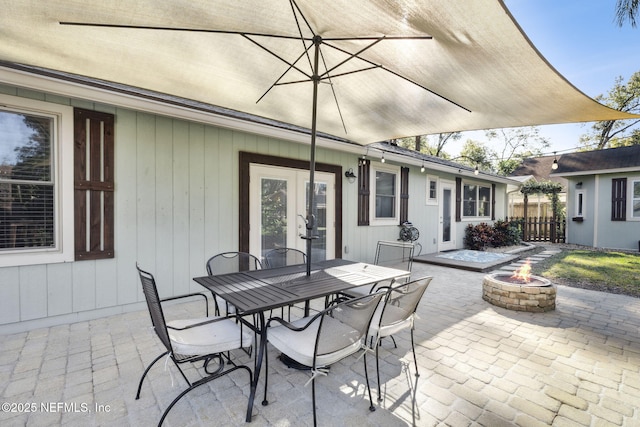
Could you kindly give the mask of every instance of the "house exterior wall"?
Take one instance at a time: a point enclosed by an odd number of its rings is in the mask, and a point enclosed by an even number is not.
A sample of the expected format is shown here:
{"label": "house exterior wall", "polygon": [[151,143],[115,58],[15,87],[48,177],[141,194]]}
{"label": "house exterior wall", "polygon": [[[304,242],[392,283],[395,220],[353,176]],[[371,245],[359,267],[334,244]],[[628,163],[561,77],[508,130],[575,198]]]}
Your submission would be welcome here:
{"label": "house exterior wall", "polygon": [[[594,233],[597,215],[596,206],[596,195],[595,178],[587,176],[573,178],[568,180],[567,203],[566,243],[578,244],[579,245],[593,246],[595,236]],[[583,191],[584,197],[584,214],[581,222],[578,216],[576,200],[577,190]],[[576,187],[578,183],[582,183],[581,188],[577,189]]]}
{"label": "house exterior wall", "polygon": [[[640,239],[640,221],[630,219],[627,214],[627,221],[611,221],[612,179],[640,177],[640,170],[636,172],[617,173],[567,177],[569,182],[568,186],[567,215],[567,243],[570,243],[609,249],[638,250],[638,243]],[[576,193],[582,190],[586,198],[586,209],[583,223],[572,220],[576,215]]]}
{"label": "house exterior wall", "polygon": [[[79,99],[62,97],[0,84],[0,94],[15,96],[115,114],[115,257],[111,259],[4,267],[0,268],[0,333],[83,320],[144,308],[144,300],[135,268],[136,262],[156,275],[160,295],[164,297],[202,289],[191,278],[206,274],[205,262],[212,254],[238,249],[239,209],[239,152],[244,151],[305,160],[309,159],[309,146],[279,139]],[[398,239],[399,226],[357,227],[357,184],[348,182],[343,176],[342,214],[343,218],[343,259],[372,262],[377,241]],[[437,234],[438,207],[426,203],[426,177],[418,167],[411,167],[409,182],[409,218],[420,231],[423,253],[436,251],[433,239]],[[357,169],[358,155],[319,147],[315,158],[319,162]],[[506,210],[505,185],[497,184],[496,218],[504,217]],[[465,223],[457,223],[457,247],[462,247]],[[455,175],[441,174],[445,178],[453,180]]]}

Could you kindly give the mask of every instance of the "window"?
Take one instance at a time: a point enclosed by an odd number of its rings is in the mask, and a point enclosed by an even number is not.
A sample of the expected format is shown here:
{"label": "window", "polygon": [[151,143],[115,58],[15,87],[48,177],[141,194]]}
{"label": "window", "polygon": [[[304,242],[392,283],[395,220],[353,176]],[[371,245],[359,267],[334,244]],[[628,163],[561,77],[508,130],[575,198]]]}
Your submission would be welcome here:
{"label": "window", "polygon": [[427,176],[426,180],[427,184],[427,196],[426,200],[427,204],[437,204],[438,181],[436,176]]}
{"label": "window", "polygon": [[491,187],[483,186],[478,184],[468,183],[464,183],[462,191],[463,195],[462,204],[463,217],[491,217],[491,197],[492,191]]}
{"label": "window", "polygon": [[640,178],[636,178],[631,181],[630,190],[630,203],[629,210],[630,208],[629,218],[635,220],[640,220]]}
{"label": "window", "polygon": [[625,221],[626,219],[627,205],[626,207],[627,193],[627,178],[619,178],[617,179],[612,179],[612,197],[611,220],[614,221]]}
{"label": "window", "polygon": [[376,199],[375,204],[375,219],[383,219],[394,218],[396,215],[396,174],[383,171],[375,171],[375,195]]}
{"label": "window", "polygon": [[[399,225],[408,220],[409,194],[409,168],[403,167],[399,169],[392,166],[377,166],[372,169],[370,160],[359,159],[358,168],[358,226],[379,225]],[[374,218],[370,219],[370,212],[374,212]],[[369,197],[372,193],[376,197]]]}
{"label": "window", "polygon": [[584,217],[585,215],[586,204],[585,197],[585,192],[583,191],[577,191],[576,194],[576,216],[579,217]]}
{"label": "window", "polygon": [[4,95],[0,95],[0,266],[7,266],[69,261],[73,259],[73,214],[63,217],[62,212],[72,212],[73,199],[72,138],[72,109],[65,106]]}
{"label": "window", "polygon": [[373,212],[373,216],[370,220],[370,225],[399,225],[400,217],[400,172],[399,168],[390,167],[388,166],[377,165],[371,168],[371,192],[374,197],[370,197],[370,212]]}

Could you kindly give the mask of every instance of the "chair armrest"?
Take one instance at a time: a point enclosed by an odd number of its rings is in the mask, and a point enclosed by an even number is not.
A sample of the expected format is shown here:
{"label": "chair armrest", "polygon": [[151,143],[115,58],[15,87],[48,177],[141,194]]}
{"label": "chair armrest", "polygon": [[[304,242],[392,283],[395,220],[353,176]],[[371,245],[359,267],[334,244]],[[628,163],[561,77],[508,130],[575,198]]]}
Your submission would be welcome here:
{"label": "chair armrest", "polygon": [[207,318],[209,315],[209,304],[207,295],[205,293],[197,292],[195,293],[186,294],[170,297],[164,298],[159,301],[163,302],[170,301],[179,299],[192,297],[196,296],[200,296],[204,298],[205,299],[206,313]]}
{"label": "chair armrest", "polygon": [[267,328],[271,326],[271,321],[276,321],[291,330],[296,331],[303,331],[313,323],[316,319],[324,314],[328,310],[324,310],[319,312],[312,317],[310,317],[308,322],[304,326],[300,327],[295,326],[289,322],[285,320],[280,317],[274,317],[270,318],[266,325]]}
{"label": "chair armrest", "polygon": [[171,329],[180,331],[189,329],[205,325],[222,321],[229,319],[229,317],[222,316],[220,317],[214,317],[202,322],[200,322],[186,326],[181,328],[173,326],[167,325],[167,329]]}

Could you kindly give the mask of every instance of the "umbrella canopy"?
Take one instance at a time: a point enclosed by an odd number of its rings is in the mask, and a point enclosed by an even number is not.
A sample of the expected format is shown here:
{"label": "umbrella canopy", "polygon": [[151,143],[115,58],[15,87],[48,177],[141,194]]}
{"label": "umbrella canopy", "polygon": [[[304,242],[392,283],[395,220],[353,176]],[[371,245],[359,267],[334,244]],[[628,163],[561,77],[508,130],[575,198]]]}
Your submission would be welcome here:
{"label": "umbrella canopy", "polygon": [[138,0],[131,2],[96,0],[16,0],[4,5],[0,21],[0,60],[32,65],[105,80],[208,103],[301,126],[311,128],[310,185],[308,191],[307,232],[307,274],[310,270],[314,199],[315,139],[317,130],[363,144],[399,137],[455,131],[542,124],[616,119],[634,117],[599,105],[566,82],[538,53],[513,20],[501,0],[409,0],[393,2],[386,0],[349,0],[322,2],[311,0]]}
{"label": "umbrella canopy", "polygon": [[[260,102],[256,102],[273,84],[308,79],[311,65],[299,39],[301,27],[304,37],[311,37],[310,28],[336,48],[323,47],[320,68],[330,70],[331,81],[324,79],[318,89],[317,130],[363,144],[399,137],[453,131],[624,118],[630,117],[599,105],[572,86],[542,58],[516,24],[501,0],[409,0],[394,2],[383,0],[350,0],[323,2],[308,0],[276,0],[138,0],[131,2],[96,0],[17,0],[4,3],[0,21],[0,60],[33,65],[106,80],[217,105],[309,128],[312,124],[311,84],[296,84],[274,87]],[[66,25],[60,23],[129,25],[173,29],[163,30]],[[375,40],[362,37],[388,37],[360,53],[361,60],[353,60],[331,69]],[[285,62],[296,63],[297,70],[290,70],[281,80],[277,80],[289,67]],[[246,32],[246,37],[215,31]],[[371,66],[369,71],[344,74]],[[249,34],[266,34],[283,37],[265,37]],[[398,36],[416,39],[393,39]]]}

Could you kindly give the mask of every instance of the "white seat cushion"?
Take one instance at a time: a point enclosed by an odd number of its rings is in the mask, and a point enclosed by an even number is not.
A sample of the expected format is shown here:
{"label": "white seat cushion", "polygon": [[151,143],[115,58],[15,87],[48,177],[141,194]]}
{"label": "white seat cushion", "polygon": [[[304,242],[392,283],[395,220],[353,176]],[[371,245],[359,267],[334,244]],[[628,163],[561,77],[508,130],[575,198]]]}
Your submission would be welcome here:
{"label": "white seat cushion", "polygon": [[[313,360],[316,340],[320,318],[319,318],[303,331],[294,331],[282,325],[270,327],[267,332],[268,341],[275,347],[283,353],[305,366],[314,367]],[[329,316],[325,316],[323,328],[324,331],[330,331],[331,335],[339,338],[340,341],[349,342],[346,346],[328,354],[318,355],[315,367],[328,366],[358,351],[361,347],[361,340],[358,339],[358,332],[347,325]],[[307,317],[291,322],[295,327],[301,327],[308,323],[311,318]]]}
{"label": "white seat cushion", "polygon": [[[253,339],[253,333],[247,328],[241,328],[239,324],[230,319],[226,319],[220,321],[209,323],[204,325],[182,330],[177,330],[168,328],[169,335],[174,352],[177,354],[190,356],[195,355],[204,355],[223,352],[244,347],[248,347],[252,345]],[[187,326],[218,318],[220,317],[207,317],[209,318],[187,319],[176,320],[167,323],[167,327],[183,328]]]}
{"label": "white seat cushion", "polygon": [[413,315],[409,316],[409,318],[402,320],[380,327],[380,318],[384,309],[388,316],[390,311],[401,311],[399,308],[391,304],[384,305],[382,302],[377,308],[372,319],[369,330],[369,337],[374,337],[378,336],[381,338],[389,336],[411,327],[413,322]]}

